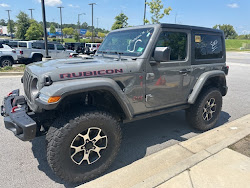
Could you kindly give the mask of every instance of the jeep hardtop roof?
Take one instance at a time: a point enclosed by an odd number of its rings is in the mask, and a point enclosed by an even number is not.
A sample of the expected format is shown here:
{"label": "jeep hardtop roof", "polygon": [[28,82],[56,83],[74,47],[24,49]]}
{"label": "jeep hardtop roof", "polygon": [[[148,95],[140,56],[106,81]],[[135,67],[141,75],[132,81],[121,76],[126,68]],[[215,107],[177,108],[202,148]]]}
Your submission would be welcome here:
{"label": "jeep hardtop roof", "polygon": [[127,30],[136,29],[152,27],[157,28],[169,28],[180,29],[195,30],[211,32],[216,33],[223,34],[223,31],[221,30],[209,28],[196,26],[185,25],[177,24],[159,23],[161,24],[154,24],[142,25],[133,27],[118,29],[110,32],[114,32]]}

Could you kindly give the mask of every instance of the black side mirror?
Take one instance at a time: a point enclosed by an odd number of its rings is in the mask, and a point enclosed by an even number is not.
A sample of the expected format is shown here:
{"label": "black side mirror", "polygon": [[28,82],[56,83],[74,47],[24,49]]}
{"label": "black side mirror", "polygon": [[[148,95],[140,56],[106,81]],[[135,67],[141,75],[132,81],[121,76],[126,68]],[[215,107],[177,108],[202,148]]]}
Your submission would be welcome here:
{"label": "black side mirror", "polygon": [[156,47],[154,53],[153,57],[156,62],[166,62],[170,61],[170,57],[171,49],[168,47]]}

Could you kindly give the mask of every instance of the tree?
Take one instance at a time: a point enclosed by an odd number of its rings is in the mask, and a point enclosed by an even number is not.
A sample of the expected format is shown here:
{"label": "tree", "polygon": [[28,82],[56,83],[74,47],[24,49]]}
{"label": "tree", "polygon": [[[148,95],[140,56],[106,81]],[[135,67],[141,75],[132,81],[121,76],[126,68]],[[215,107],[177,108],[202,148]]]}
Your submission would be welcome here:
{"label": "tree", "polygon": [[74,35],[74,39],[78,42],[80,42],[80,36],[77,30],[75,30]]}
{"label": "tree", "polygon": [[105,37],[105,33],[99,32],[98,33],[98,37],[103,38]]}
{"label": "tree", "polygon": [[4,19],[1,19],[0,21],[0,25],[3,26],[7,26],[7,24]]}
{"label": "tree", "polygon": [[88,27],[88,23],[84,22],[83,22],[81,26],[81,28],[86,29],[88,29],[89,25]]}
{"label": "tree", "polygon": [[121,13],[115,17],[115,21],[116,20],[114,24],[113,24],[111,29],[113,30],[126,27],[128,24],[127,22],[128,18],[124,13]]}
{"label": "tree", "polygon": [[16,24],[17,28],[16,37],[22,40],[26,39],[25,38],[26,31],[27,31],[30,25],[30,21],[29,16],[25,13],[21,11],[20,11],[19,15],[18,13]]}
{"label": "tree", "polygon": [[43,34],[43,27],[36,21],[32,19],[31,21],[30,19],[30,26],[27,31],[25,35],[27,41],[28,40],[38,40],[42,38]]}
{"label": "tree", "polygon": [[11,33],[10,26],[11,25],[12,30],[12,34],[16,32],[15,26],[15,22],[12,20],[10,20],[10,23],[8,20],[7,28],[7,32],[10,33]]}
{"label": "tree", "polygon": [[52,25],[51,23],[50,28],[50,33],[54,33],[52,34],[56,33],[56,29],[53,23]]}
{"label": "tree", "polygon": [[63,29],[63,33],[66,35],[73,35],[74,33],[74,29],[71,27],[67,28],[67,27]]}
{"label": "tree", "polygon": [[[150,8],[150,13],[152,14],[151,19],[152,24],[160,23],[159,20],[163,18],[165,15],[169,15],[171,10],[173,9],[170,7],[164,9],[162,14],[161,11],[163,9],[163,5],[161,0],[153,0],[150,2],[146,2],[146,3]],[[146,19],[145,18],[145,23],[150,23],[150,21]]]}
{"label": "tree", "polygon": [[221,25],[216,25],[212,28],[217,29],[224,31],[225,40],[226,39],[235,39],[238,35],[235,30],[233,26],[229,24],[225,24]]}
{"label": "tree", "polygon": [[87,31],[85,35],[87,37],[91,37],[92,36],[92,32],[88,31]]}

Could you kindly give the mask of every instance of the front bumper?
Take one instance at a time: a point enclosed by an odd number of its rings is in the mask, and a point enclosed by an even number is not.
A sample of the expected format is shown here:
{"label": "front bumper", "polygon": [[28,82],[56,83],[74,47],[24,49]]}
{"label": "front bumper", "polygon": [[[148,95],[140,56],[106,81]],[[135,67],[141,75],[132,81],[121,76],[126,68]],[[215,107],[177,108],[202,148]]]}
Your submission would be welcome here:
{"label": "front bumper", "polygon": [[[8,96],[4,98],[3,104],[1,107],[1,115],[4,116],[4,120],[5,128],[11,131],[20,139],[24,141],[28,141],[33,139],[36,135],[37,124],[36,123],[27,113],[28,106],[27,105],[25,100],[23,96],[19,96],[19,90],[13,90]],[[13,107],[17,109],[13,110]]]}

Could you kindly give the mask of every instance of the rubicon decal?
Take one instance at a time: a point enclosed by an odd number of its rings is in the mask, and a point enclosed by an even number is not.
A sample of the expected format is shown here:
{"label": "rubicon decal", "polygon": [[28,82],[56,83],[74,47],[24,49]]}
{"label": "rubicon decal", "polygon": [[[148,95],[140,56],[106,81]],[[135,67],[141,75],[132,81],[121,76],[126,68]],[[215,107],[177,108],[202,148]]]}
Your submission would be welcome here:
{"label": "rubicon decal", "polygon": [[72,73],[64,73],[59,75],[61,79],[68,78],[86,77],[95,76],[109,75],[114,74],[123,73],[123,69],[107,69],[109,70],[105,70],[91,71],[80,72]]}

